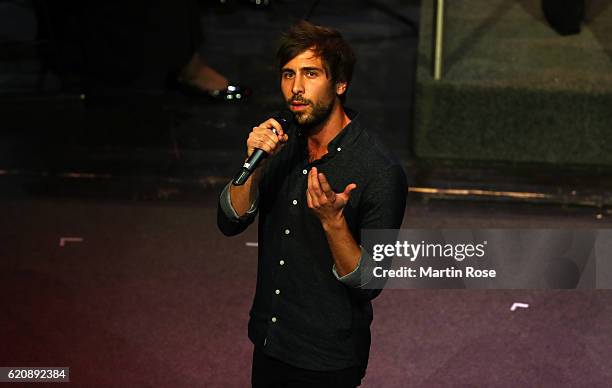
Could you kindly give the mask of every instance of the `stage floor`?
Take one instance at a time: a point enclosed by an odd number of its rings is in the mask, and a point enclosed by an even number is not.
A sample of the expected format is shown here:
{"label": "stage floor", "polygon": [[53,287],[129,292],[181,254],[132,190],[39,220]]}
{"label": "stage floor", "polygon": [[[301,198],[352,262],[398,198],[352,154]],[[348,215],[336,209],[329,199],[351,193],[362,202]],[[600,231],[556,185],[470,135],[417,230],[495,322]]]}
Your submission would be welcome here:
{"label": "stage floor", "polygon": [[[208,190],[196,201],[128,201],[97,199],[6,199],[0,202],[2,242],[0,246],[0,328],[0,366],[70,366],[72,382],[79,385],[102,384],[117,386],[166,386],[245,387],[249,385],[252,346],[247,337],[248,314],[255,286],[257,230],[253,227],[237,237],[225,238],[216,228],[216,190]],[[478,386],[576,386],[605,387],[612,378],[612,291],[436,290],[385,290],[375,301],[371,358],[363,387]],[[432,201],[428,203],[410,202],[403,227],[428,228],[477,227],[610,227],[609,218],[598,219],[593,209],[547,207],[530,205]],[[514,302],[529,303],[529,309],[509,310]],[[60,239],[69,237],[83,240],[73,241]]]}

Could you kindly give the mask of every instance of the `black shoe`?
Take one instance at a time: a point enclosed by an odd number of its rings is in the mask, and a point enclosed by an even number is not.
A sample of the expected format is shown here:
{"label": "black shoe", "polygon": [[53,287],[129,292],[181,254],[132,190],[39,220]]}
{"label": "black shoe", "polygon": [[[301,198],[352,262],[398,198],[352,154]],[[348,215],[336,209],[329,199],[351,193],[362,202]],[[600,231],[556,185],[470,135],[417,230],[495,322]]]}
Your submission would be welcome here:
{"label": "black shoe", "polygon": [[251,89],[237,84],[229,84],[226,89],[209,91],[207,92],[210,96],[216,100],[221,101],[239,101],[247,99],[251,94]]}
{"label": "black shoe", "polygon": [[271,4],[271,0],[248,0],[248,1],[251,5],[252,6],[258,9],[267,9]]}
{"label": "black shoe", "polygon": [[213,90],[207,91],[185,82],[177,81],[171,88],[188,97],[195,98],[202,98],[214,102],[239,102],[248,98],[251,94],[251,90],[250,88],[235,84],[228,85],[227,88],[219,90]]}

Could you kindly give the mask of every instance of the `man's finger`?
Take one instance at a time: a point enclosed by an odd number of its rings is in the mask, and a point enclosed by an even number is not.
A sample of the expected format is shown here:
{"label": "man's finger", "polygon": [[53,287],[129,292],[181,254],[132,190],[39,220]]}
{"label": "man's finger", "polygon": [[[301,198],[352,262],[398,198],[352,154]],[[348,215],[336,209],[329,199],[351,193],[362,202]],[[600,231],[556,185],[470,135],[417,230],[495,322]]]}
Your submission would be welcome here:
{"label": "man's finger", "polygon": [[316,196],[320,196],[323,194],[320,185],[319,186],[318,173],[316,167],[313,167],[309,175],[309,179],[311,184],[312,189],[312,193]]}
{"label": "man's finger", "polygon": [[275,133],[280,137],[284,134],[284,131],[282,127],[279,122],[275,119],[271,118],[267,120],[261,125],[270,129],[270,130],[274,129]]}
{"label": "man's finger", "polygon": [[307,204],[309,208],[313,208],[313,203],[309,189],[308,191],[307,189],[306,194]]}
{"label": "man's finger", "polygon": [[315,193],[310,190],[308,190],[309,195],[310,195],[312,206],[314,208],[318,208],[320,207],[320,203]]}
{"label": "man's finger", "polygon": [[257,135],[262,137],[266,137],[271,139],[274,141],[278,141],[280,140],[278,135],[275,135],[272,131],[265,127],[259,126],[261,127],[258,127],[254,128],[253,132]]}
{"label": "man's finger", "polygon": [[264,151],[269,154],[273,152],[277,146],[275,142],[271,139],[266,137],[261,139],[260,138],[259,147],[256,147],[261,149]]}
{"label": "man's finger", "polygon": [[353,183],[347,185],[343,193],[345,195],[346,195],[348,199],[350,196],[351,191],[357,188],[357,185]]}
{"label": "man's finger", "polygon": [[307,190],[307,197],[310,201],[311,209],[315,205],[313,189],[312,185],[311,174],[308,175]]}
{"label": "man's finger", "polygon": [[335,199],[335,193],[331,187],[324,174],[319,172],[318,177],[319,183],[322,190],[325,195],[328,199],[329,200],[333,202]]}

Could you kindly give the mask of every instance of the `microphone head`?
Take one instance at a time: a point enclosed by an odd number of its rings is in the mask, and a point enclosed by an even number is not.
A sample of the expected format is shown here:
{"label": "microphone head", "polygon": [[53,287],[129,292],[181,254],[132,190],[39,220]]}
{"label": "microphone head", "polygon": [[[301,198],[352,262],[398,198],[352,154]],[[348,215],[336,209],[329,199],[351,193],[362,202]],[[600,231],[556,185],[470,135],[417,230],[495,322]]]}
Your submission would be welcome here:
{"label": "microphone head", "polygon": [[293,114],[288,110],[282,110],[274,113],[273,118],[275,118],[286,130],[285,126],[291,124],[294,118]]}

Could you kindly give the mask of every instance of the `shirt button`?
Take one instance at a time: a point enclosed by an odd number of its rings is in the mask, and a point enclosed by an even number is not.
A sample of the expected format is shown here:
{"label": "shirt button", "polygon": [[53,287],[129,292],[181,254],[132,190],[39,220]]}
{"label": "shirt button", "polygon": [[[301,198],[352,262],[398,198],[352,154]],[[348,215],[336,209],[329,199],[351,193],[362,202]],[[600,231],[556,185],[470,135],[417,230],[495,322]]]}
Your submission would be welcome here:
{"label": "shirt button", "polygon": [[338,147],[337,150],[339,152],[343,149],[340,147]]}
{"label": "shirt button", "polygon": [[289,229],[285,229],[284,233],[286,234],[284,235],[289,235],[290,234],[290,230]]}
{"label": "shirt button", "polygon": [[280,260],[279,263],[281,266],[285,264],[284,260]]}
{"label": "shirt button", "polygon": [[280,294],[280,290],[278,289],[276,289],[275,292],[276,295],[279,295]]}
{"label": "shirt button", "polygon": [[301,172],[305,175],[308,174],[308,170],[305,169]]}
{"label": "shirt button", "polygon": [[274,324],[277,320],[277,318],[276,317],[272,317],[271,320]]}
{"label": "shirt button", "polygon": [[292,202],[293,205],[297,205],[298,202],[297,199],[294,199]]}

